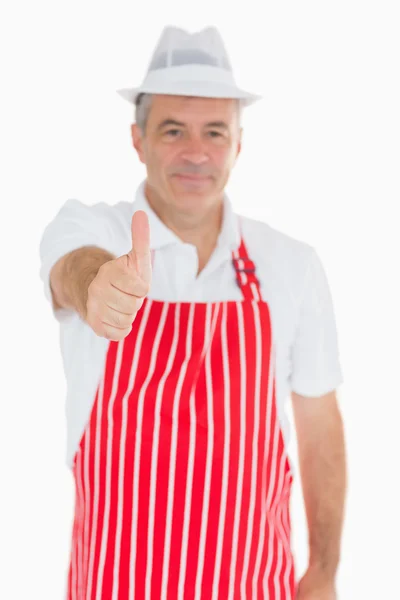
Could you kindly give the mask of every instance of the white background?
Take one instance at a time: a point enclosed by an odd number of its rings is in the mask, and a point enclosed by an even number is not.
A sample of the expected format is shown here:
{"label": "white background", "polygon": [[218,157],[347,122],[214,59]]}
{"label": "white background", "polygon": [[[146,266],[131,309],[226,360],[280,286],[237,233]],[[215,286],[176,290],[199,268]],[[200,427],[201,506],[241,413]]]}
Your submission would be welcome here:
{"label": "white background", "polygon": [[[173,24],[195,30],[212,23],[221,29],[240,86],[265,97],[244,114],[244,147],[228,189],[237,211],[268,222],[273,226],[316,247],[326,269],[333,296],[345,382],[338,392],[346,429],[349,470],[349,489],[338,585],[340,600],[399,598],[399,393],[400,351],[399,238],[400,166],[399,19],[397,2],[314,1],[256,2],[247,0],[235,9],[229,0],[148,2],[68,0],[9,3],[0,16],[1,77],[0,114],[1,190],[0,237],[2,248],[1,340],[2,344],[0,424],[1,479],[0,498],[0,597],[5,600],[63,600],[73,509],[73,478],[65,463],[66,438],[64,408],[65,386],[58,340],[58,326],[44,297],[39,274],[39,241],[44,227],[68,198],[78,198],[86,203],[130,201],[144,173],[131,145],[129,127],[133,117],[133,107],[116,94],[116,89],[139,84],[163,25]],[[300,575],[307,562],[306,530],[298,477],[293,494],[294,549]]]}

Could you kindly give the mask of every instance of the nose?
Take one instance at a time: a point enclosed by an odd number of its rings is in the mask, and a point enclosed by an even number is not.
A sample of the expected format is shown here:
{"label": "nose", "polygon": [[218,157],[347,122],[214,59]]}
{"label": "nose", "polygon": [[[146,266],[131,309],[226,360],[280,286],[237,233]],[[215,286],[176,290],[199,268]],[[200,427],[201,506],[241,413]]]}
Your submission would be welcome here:
{"label": "nose", "polygon": [[199,165],[203,164],[208,161],[208,156],[206,152],[204,144],[201,139],[191,138],[193,139],[188,140],[185,146],[184,150],[181,155],[183,159],[194,164]]}

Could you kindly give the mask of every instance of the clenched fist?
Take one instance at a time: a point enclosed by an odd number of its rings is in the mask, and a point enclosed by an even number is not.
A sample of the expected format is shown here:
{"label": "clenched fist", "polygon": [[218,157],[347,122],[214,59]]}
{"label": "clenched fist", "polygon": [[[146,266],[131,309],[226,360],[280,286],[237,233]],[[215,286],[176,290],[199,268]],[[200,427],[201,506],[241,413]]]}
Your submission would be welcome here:
{"label": "clenched fist", "polygon": [[88,294],[86,308],[86,321],[96,334],[113,341],[119,341],[123,339],[130,333],[134,319],[150,289],[152,270],[151,262],[149,224],[145,211],[138,211],[133,214],[131,226],[132,240],[132,248],[129,253],[107,262],[100,267],[96,276],[88,287]]}

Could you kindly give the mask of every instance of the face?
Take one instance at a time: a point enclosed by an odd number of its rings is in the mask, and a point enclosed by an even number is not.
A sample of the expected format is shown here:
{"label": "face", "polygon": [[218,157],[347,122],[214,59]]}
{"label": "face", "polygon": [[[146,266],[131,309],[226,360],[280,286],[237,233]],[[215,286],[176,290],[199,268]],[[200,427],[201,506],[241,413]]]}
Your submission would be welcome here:
{"label": "face", "polygon": [[136,124],[132,125],[132,137],[134,146],[141,161],[146,165],[148,190],[153,202],[190,214],[204,211],[220,201],[231,171],[241,148],[241,134],[236,100],[162,95],[154,94],[144,135]]}

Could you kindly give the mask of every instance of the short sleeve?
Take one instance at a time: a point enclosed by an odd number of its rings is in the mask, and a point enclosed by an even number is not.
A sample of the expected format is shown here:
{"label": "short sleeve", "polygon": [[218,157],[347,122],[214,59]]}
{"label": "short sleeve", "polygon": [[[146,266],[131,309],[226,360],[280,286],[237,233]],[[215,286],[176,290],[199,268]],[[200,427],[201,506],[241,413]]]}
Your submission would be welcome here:
{"label": "short sleeve", "polygon": [[339,356],[338,337],[332,297],[325,270],[315,249],[311,247],[311,255],[306,274],[298,312],[298,320],[291,353],[291,373],[290,382],[292,390],[301,395],[314,397],[322,395],[334,390],[343,382],[343,375]]}
{"label": "short sleeve", "polygon": [[114,253],[113,240],[106,216],[108,205],[101,203],[89,206],[76,199],[68,199],[50,223],[45,228],[40,241],[39,251],[40,257],[40,277],[43,283],[45,296],[50,303],[55,317],[61,323],[76,315],[75,311],[63,308],[55,310],[52,299],[50,284],[50,272],[55,263],[64,255],[83,246],[94,245]]}

